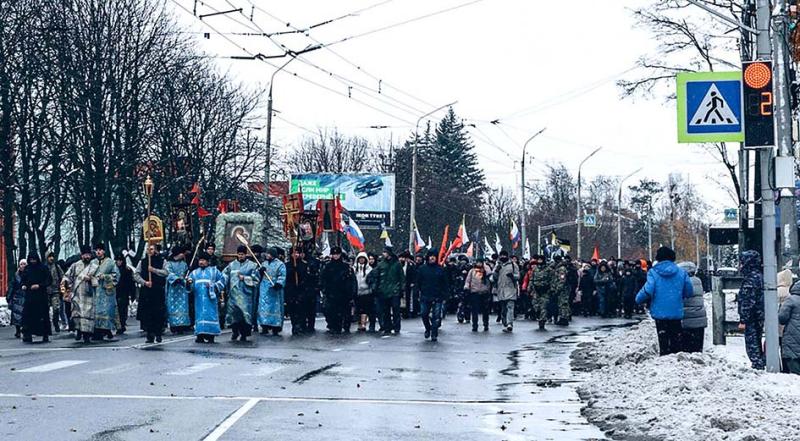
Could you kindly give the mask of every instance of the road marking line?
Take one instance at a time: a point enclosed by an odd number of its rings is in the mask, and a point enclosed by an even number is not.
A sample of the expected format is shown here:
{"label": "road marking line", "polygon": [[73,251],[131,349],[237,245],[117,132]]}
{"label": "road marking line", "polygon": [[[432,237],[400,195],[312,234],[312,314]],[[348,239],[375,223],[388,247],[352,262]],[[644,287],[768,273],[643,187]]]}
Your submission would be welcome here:
{"label": "road marking line", "polygon": [[189,335],[182,337],[174,338],[165,340],[160,343],[142,343],[134,345],[128,347],[134,349],[139,349],[159,346],[188,340],[197,338],[193,335]]}
{"label": "road marking line", "polygon": [[265,366],[260,366],[253,372],[249,372],[241,374],[243,376],[267,376],[274,373],[284,369],[284,366],[280,365],[263,365]]}
{"label": "road marking line", "polygon": [[237,401],[255,400],[269,402],[291,402],[334,403],[338,402],[360,404],[397,404],[408,405],[475,406],[479,407],[486,406],[518,406],[541,407],[583,407],[584,403],[578,402],[573,403],[555,402],[532,402],[485,400],[456,400],[452,401],[440,400],[375,399],[327,397],[274,397],[266,396],[262,397],[234,396],[158,396],[140,395],[66,394],[26,394],[0,393],[0,399],[4,398],[11,399],[17,398],[90,399],[121,399],[144,400],[204,400]]}
{"label": "road marking line", "polygon": [[333,352],[339,352],[343,350],[343,348],[336,348],[331,351]]}
{"label": "road marking line", "polygon": [[49,372],[54,370],[61,369],[86,363],[89,361],[87,360],[64,360],[56,362],[49,363],[24,369],[15,371],[21,373],[40,373]]}
{"label": "road marking line", "polygon": [[368,344],[371,342],[367,340],[368,341],[362,341],[358,343],[361,345]]}
{"label": "road marking line", "polygon": [[182,376],[186,376],[195,374],[215,367],[220,365],[220,363],[212,363],[200,363],[192,365],[185,369],[169,372],[165,375]]}
{"label": "road marking line", "polygon": [[250,399],[243,405],[226,419],[213,431],[206,437],[205,436],[204,441],[216,441],[240,419],[256,405],[260,400],[256,398]]}
{"label": "road marking line", "polygon": [[108,374],[121,373],[129,371],[135,369],[138,365],[131,363],[123,364],[117,365],[102,369],[91,371],[88,373],[93,374]]}

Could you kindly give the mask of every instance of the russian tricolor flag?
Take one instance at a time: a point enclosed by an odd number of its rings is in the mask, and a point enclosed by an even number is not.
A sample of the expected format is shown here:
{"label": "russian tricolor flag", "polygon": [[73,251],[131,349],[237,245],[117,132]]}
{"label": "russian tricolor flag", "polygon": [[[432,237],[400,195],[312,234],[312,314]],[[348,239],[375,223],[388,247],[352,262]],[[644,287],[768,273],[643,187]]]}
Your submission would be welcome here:
{"label": "russian tricolor flag", "polygon": [[357,225],[354,219],[348,216],[346,222],[343,215],[342,220],[342,228],[345,233],[348,240],[351,245],[356,249],[361,250],[365,250],[365,239],[363,233]]}

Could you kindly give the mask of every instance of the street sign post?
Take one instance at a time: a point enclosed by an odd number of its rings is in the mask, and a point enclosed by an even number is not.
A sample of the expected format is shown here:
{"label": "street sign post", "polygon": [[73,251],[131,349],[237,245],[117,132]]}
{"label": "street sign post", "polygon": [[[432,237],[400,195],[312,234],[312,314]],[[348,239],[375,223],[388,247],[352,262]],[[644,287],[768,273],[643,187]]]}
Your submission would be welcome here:
{"label": "street sign post", "polygon": [[678,143],[739,142],[744,140],[742,88],[742,72],[702,72],[700,73],[682,73],[677,75]]}
{"label": "street sign post", "polygon": [[768,61],[743,62],[743,88],[745,133],[744,142],[745,147],[766,147],[775,145],[775,127],[773,107],[774,103],[772,81],[772,63]]}

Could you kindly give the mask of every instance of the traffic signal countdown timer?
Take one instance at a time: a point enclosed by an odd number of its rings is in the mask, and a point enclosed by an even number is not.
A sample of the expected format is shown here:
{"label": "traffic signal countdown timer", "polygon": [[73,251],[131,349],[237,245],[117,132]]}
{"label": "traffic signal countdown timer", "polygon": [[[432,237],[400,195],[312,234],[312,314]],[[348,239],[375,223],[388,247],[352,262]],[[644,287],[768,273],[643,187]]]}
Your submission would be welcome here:
{"label": "traffic signal countdown timer", "polygon": [[775,146],[775,130],[773,112],[772,63],[768,61],[743,62],[743,86],[745,147]]}

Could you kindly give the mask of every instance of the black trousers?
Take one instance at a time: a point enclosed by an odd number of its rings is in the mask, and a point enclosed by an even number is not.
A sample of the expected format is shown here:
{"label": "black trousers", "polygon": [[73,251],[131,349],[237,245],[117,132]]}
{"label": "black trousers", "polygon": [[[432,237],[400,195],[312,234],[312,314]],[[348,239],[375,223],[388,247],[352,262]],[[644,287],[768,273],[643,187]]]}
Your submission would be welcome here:
{"label": "black trousers", "polygon": [[485,328],[489,323],[489,314],[491,306],[491,293],[475,293],[469,292],[468,297],[471,311],[471,321],[473,329],[477,329],[479,322],[479,316],[482,317],[482,321]]}
{"label": "black trousers", "polygon": [[328,329],[335,333],[345,331],[349,331],[351,323],[351,305],[349,299],[328,299],[326,302],[326,310],[325,312]]}
{"label": "black trousers", "polygon": [[377,312],[380,319],[380,324],[382,332],[389,332],[393,330],[400,333],[401,327],[400,302],[400,297],[398,296],[387,298],[378,296],[377,301]]}
{"label": "black trousers", "polygon": [[704,328],[697,328],[693,329],[684,329],[681,336],[682,344],[682,351],[687,353],[698,352],[702,352],[704,343]]}
{"label": "black trousers", "polygon": [[127,326],[127,321],[129,310],[129,297],[126,295],[122,296],[117,296],[117,307],[121,326],[124,330]]}
{"label": "black trousers", "polygon": [[658,337],[659,347],[661,356],[667,355],[680,352],[682,349],[681,339],[683,328],[682,330],[681,320],[655,320]]}

